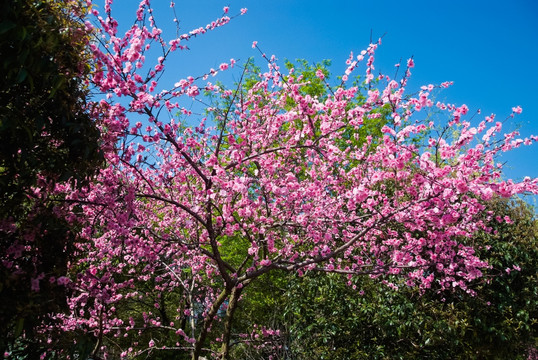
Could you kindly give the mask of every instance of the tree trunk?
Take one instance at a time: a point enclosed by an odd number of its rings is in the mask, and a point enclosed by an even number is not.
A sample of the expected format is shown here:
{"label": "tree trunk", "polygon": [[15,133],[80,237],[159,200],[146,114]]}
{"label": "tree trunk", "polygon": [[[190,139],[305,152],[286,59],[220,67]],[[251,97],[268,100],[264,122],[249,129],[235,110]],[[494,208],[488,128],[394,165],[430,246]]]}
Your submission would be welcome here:
{"label": "tree trunk", "polygon": [[242,291],[242,288],[234,287],[232,290],[227,310],[226,311],[226,319],[223,337],[223,343],[221,349],[221,355],[220,353],[221,360],[227,360],[228,358],[230,347],[230,340],[232,328],[234,314],[237,307],[237,303]]}
{"label": "tree trunk", "polygon": [[222,304],[225,300],[230,294],[230,290],[227,288],[221,292],[217,298],[213,303],[209,311],[204,319],[203,326],[200,333],[195,345],[194,349],[192,353],[192,360],[199,360],[203,346],[207,337],[208,331],[218,311]]}

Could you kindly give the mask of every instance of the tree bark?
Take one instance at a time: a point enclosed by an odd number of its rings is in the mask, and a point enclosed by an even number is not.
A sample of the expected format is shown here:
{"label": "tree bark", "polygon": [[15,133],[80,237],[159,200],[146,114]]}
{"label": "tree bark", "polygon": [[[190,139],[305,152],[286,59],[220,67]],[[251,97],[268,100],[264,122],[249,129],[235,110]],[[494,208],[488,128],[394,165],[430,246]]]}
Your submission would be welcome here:
{"label": "tree bark", "polygon": [[192,353],[192,360],[199,360],[203,346],[207,337],[208,331],[218,311],[222,304],[229,295],[231,291],[226,287],[219,295],[212,305],[209,311],[205,317],[201,331],[196,341],[194,349]]}
{"label": "tree bark", "polygon": [[234,287],[232,290],[227,310],[226,311],[226,318],[222,344],[220,358],[221,356],[221,360],[227,360],[229,355],[231,334],[234,314],[237,307],[237,303],[240,297],[243,288]]}

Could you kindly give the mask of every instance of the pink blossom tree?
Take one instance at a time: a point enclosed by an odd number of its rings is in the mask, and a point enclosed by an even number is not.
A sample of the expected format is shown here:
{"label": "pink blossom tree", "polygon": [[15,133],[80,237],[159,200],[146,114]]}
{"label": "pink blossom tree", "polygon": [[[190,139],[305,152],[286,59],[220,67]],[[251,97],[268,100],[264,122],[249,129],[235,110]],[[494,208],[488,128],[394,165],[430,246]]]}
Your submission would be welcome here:
{"label": "pink blossom tree", "polygon": [[[120,36],[117,22],[111,15],[111,0],[106,1],[104,18],[99,18],[93,52],[95,69],[91,85],[105,95],[90,106],[92,115],[101,127],[107,165],[90,186],[80,190],[58,185],[57,192],[67,193],[66,217],[82,227],[76,260],[71,263],[69,314],[56,314],[63,332],[83,332],[94,338],[93,356],[127,358],[149,353],[178,351],[198,360],[203,355],[227,359],[231,347],[233,321],[241,296],[248,296],[249,284],[270,271],[338,273],[348,277],[366,275],[383,280],[388,276],[401,276],[409,286],[440,289],[463,288],[480,276],[487,263],[477,258],[471,245],[473,234],[486,226],[479,218],[485,202],[495,196],[508,197],[525,192],[538,193],[537,180],[505,181],[495,160],[499,154],[538,139],[517,139],[518,133],[501,134],[502,123],[489,116],[475,126],[467,119],[468,107],[434,102],[430,97],[433,86],[424,87],[413,95],[405,92],[413,61],[409,59],[405,73],[398,79],[374,74],[374,57],[379,41],[349,60],[340,85],[327,88],[327,96],[315,97],[304,93],[309,82],[291,72],[283,73],[274,58],[267,58],[268,69],[246,87],[242,78],[232,90],[207,82],[209,76],[233,68],[236,61],[223,62],[218,70],[210,69],[206,75],[178,80],[168,89],[160,88],[167,60],[193,37],[230,22],[227,6],[222,17],[189,33],[166,39],[154,21],[148,0],[141,1],[134,25]],[[182,105],[185,99],[204,102],[208,93],[220,100],[206,106],[206,115],[196,115]],[[365,121],[382,117],[386,123],[378,140],[361,130]],[[367,69],[362,88],[348,84],[348,79],[360,65]],[[431,113],[450,117],[442,127],[432,119]],[[155,46],[161,54],[151,68],[148,63]],[[319,70],[317,77],[324,82],[326,74]]]}

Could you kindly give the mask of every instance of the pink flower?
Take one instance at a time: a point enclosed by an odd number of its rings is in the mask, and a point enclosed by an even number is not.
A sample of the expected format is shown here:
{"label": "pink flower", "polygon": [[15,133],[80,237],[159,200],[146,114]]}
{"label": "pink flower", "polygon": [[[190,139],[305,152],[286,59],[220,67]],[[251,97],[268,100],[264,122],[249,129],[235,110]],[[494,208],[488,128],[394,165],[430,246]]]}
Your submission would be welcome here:
{"label": "pink flower", "polygon": [[192,85],[194,86],[189,87],[187,91],[187,94],[192,97],[198,96],[201,93],[196,85]]}
{"label": "pink flower", "polygon": [[247,8],[243,8],[240,10],[241,14],[242,15],[246,14],[247,10]]}
{"label": "pink flower", "polygon": [[229,11],[229,7],[227,6],[226,5],[223,9],[224,13],[228,13]]}
{"label": "pink flower", "polygon": [[155,345],[155,343],[153,339],[151,340],[150,340],[148,345],[150,346],[148,347],[154,347]]}
{"label": "pink flower", "polygon": [[265,259],[261,261],[260,264],[262,266],[269,266],[271,263],[271,261],[267,259]]}
{"label": "pink flower", "polygon": [[257,47],[257,41],[253,41],[252,43],[252,47],[253,49]]}
{"label": "pink flower", "polygon": [[31,287],[32,291],[38,292],[40,290],[39,279],[35,278],[31,280]]}
{"label": "pink flower", "polygon": [[519,106],[515,107],[513,107],[512,110],[513,113],[520,114],[522,113],[522,108]]}
{"label": "pink flower", "polygon": [[227,70],[229,66],[227,63],[221,63],[219,67],[221,71]]}
{"label": "pink flower", "polygon": [[63,276],[62,276],[58,278],[56,282],[57,282],[58,285],[65,285],[69,283],[69,279],[67,277]]}

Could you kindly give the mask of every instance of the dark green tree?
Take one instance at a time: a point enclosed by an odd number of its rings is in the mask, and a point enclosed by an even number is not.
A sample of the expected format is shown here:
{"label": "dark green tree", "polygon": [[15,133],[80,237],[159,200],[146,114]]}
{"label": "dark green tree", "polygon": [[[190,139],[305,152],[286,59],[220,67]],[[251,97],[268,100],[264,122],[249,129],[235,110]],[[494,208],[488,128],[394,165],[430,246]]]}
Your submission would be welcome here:
{"label": "dark green tree", "polygon": [[81,187],[103,161],[99,148],[99,131],[90,117],[85,101],[88,94],[86,79],[91,70],[88,53],[89,36],[81,20],[84,9],[81,1],[37,0],[1,0],[0,5],[0,304],[0,352],[13,345],[16,338],[20,343],[31,339],[31,329],[41,320],[41,316],[58,308],[61,304],[65,288],[53,280],[64,275],[72,241],[75,236],[71,223],[58,214],[61,196],[54,194],[54,186],[69,181]]}

